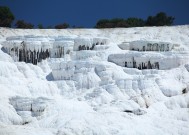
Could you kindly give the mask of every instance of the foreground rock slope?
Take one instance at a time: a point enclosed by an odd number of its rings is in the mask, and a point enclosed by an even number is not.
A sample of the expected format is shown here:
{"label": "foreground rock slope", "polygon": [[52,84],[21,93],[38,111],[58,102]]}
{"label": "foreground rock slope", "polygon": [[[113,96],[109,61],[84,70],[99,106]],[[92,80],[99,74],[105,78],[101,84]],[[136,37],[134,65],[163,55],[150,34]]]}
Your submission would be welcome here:
{"label": "foreground rock slope", "polygon": [[151,27],[120,29],[93,29],[39,30],[29,30],[0,28],[0,100],[0,134],[7,135],[24,135],[28,134],[34,135],[38,134],[43,135],[63,135],[67,134],[88,135],[121,135],[150,134],[154,135],[163,134],[176,134],[187,135],[189,130],[189,35],[189,25],[184,26],[164,27]]}

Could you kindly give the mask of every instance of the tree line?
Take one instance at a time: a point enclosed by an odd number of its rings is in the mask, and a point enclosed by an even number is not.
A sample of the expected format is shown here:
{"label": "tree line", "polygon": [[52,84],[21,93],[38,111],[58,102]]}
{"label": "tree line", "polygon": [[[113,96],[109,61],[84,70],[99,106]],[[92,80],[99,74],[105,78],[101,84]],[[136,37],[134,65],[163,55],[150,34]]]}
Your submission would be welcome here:
{"label": "tree line", "polygon": [[144,20],[140,18],[133,18],[135,17],[126,19],[119,18],[109,19],[102,19],[97,22],[95,28],[111,28],[122,27],[126,28],[131,27],[136,27],[153,26],[169,26],[173,25],[173,22],[175,18],[171,16],[167,16],[166,13],[162,12],[157,13],[155,16],[150,16],[146,19],[148,20]]}
{"label": "tree line", "polygon": [[[145,20],[144,20],[140,18],[133,18],[135,17],[125,19],[121,18],[105,19],[100,19],[96,24],[94,27],[97,28],[111,28],[124,27],[122,28],[134,27],[153,26],[168,26],[173,25],[173,23],[175,18],[171,16],[167,16],[166,13],[162,12],[158,12],[155,16],[150,16]],[[12,27],[12,24],[15,19],[15,17],[11,11],[8,7],[0,6],[0,27]],[[13,26],[17,28],[29,29],[33,29],[34,27],[34,25],[23,20],[17,20],[15,24]],[[63,29],[70,28],[84,28],[82,27],[73,26],[71,27],[69,24],[65,22],[66,23],[61,23],[54,26],[55,27],[51,26],[45,27],[48,28]],[[39,24],[38,23],[37,28],[42,29],[46,28],[41,24]]]}

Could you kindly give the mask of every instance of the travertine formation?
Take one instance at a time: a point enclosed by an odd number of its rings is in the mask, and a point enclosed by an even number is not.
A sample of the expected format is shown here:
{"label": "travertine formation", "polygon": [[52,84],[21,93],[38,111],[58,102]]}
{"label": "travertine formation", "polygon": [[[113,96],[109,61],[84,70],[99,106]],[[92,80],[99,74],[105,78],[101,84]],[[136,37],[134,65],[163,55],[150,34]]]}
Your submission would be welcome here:
{"label": "travertine formation", "polygon": [[138,40],[139,41],[126,42],[122,42],[124,43],[117,45],[123,50],[128,50],[131,52],[126,53],[112,54],[109,56],[108,61],[112,62],[118,65],[129,68],[136,68],[141,70],[144,69],[169,69],[177,67],[187,62],[188,56],[188,54],[184,52],[180,52],[174,51],[174,49],[179,47],[179,45],[178,44],[174,44],[167,42],[148,41]]}
{"label": "travertine formation", "polygon": [[141,51],[153,51],[162,52],[169,51],[173,50],[175,45],[169,42],[164,42],[148,41],[139,40],[137,41],[127,42],[123,42],[123,43],[118,45],[121,49],[126,50]]}
{"label": "travertine formation", "polygon": [[[49,58],[64,58],[66,55],[71,56],[73,53],[76,58],[77,56],[76,52],[84,50],[89,50],[87,51],[93,50],[98,52],[104,50],[99,46],[104,46],[103,48],[107,49],[107,45],[109,44],[109,39],[100,37],[95,38],[87,37],[53,37],[31,36],[19,36],[17,37],[10,37],[3,43],[4,47],[8,54],[12,56],[15,61],[23,61],[27,63],[32,63],[36,65],[44,59]],[[126,50],[130,50],[130,53],[109,54],[108,61],[124,67],[133,68],[137,68],[141,70],[144,69],[170,69],[178,66],[186,62],[187,56],[183,53],[181,54],[177,52],[172,52],[174,49],[174,47],[179,47],[179,45],[167,42],[147,41],[143,41],[137,40],[139,41],[125,42],[118,45],[121,49]],[[82,55],[93,55],[86,53]],[[60,73],[63,71],[59,71]]]}
{"label": "travertine formation", "polygon": [[[148,134],[153,135],[166,134],[188,135],[189,127],[189,119],[188,115],[189,103],[189,25],[184,26],[175,26],[125,28],[103,29],[65,29],[61,30],[49,29],[24,29],[0,28],[0,130],[0,135],[34,135],[38,134],[43,135],[62,135],[66,134],[70,135],[74,134],[83,135],[103,135]],[[28,34],[36,36],[24,36]]]}
{"label": "travertine formation", "polygon": [[108,61],[112,62],[118,65],[129,68],[137,68],[141,70],[144,69],[160,69],[164,70],[165,69],[169,69],[177,67],[187,62],[187,59],[189,57],[185,54],[178,54],[176,53],[174,54],[170,52],[166,54],[167,53],[155,53],[149,52],[151,53],[139,52],[141,53],[135,52],[131,52],[129,53],[111,54],[108,59]]}
{"label": "travertine formation", "polygon": [[15,37],[9,37],[6,39],[8,40],[3,43],[3,45],[7,53],[11,55],[15,61],[23,61],[27,63],[32,63],[37,66],[37,63],[42,61],[42,60],[50,57],[51,58],[62,58],[66,55],[71,55],[73,51],[89,50],[93,50],[96,46],[101,45],[108,44],[108,39],[106,38],[92,38],[76,37],[78,38],[70,37],[52,37],[32,36],[17,36]]}

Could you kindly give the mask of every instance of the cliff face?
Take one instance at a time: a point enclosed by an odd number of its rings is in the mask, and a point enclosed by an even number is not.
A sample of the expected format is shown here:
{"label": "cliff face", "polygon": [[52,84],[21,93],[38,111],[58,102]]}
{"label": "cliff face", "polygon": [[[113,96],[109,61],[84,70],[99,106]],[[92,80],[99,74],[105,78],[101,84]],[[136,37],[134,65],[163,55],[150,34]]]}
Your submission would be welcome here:
{"label": "cliff face", "polygon": [[95,134],[99,135],[140,134],[188,134],[189,127],[188,125],[189,119],[188,115],[189,99],[189,26],[164,27],[151,27],[120,29],[97,29],[35,30],[10,29],[0,28],[0,130],[0,134],[18,135],[33,134],[57,135],[68,134],[90,135]]}

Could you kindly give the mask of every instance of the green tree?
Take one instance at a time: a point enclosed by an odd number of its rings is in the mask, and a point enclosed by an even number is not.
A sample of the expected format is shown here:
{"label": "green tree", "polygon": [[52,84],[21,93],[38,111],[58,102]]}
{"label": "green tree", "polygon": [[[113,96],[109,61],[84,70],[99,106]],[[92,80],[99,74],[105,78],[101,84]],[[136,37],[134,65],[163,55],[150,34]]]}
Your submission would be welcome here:
{"label": "green tree", "polygon": [[113,24],[113,28],[118,27],[119,27],[118,24],[121,26],[123,26],[119,24],[124,24],[125,22],[125,20],[121,18],[114,18],[109,21]]}
{"label": "green tree", "polygon": [[146,25],[149,26],[163,26],[167,25],[168,26],[173,25],[173,22],[175,18],[171,16],[167,16],[166,13],[162,12],[159,13],[155,15],[157,16],[149,16],[146,22]]}
{"label": "green tree", "polygon": [[13,14],[9,8],[8,7],[0,6],[0,27],[11,27],[11,25],[15,18]]}
{"label": "green tree", "polygon": [[18,20],[15,25],[17,29],[18,28],[29,29],[33,29],[34,25],[30,23],[28,23],[23,20]]}
{"label": "green tree", "polygon": [[153,16],[149,16],[146,21],[145,25],[147,26],[151,26],[155,25],[155,20]]}
{"label": "green tree", "polygon": [[117,27],[121,27],[125,28],[129,27],[129,25],[126,20],[122,21],[121,21],[117,23]]}
{"label": "green tree", "polygon": [[145,21],[143,19],[137,18],[128,18],[127,21],[128,26],[131,27],[143,27],[145,25]]}
{"label": "green tree", "polygon": [[145,22],[144,20],[137,18],[129,18],[126,20],[122,18],[114,18],[109,20],[107,19],[102,19],[98,21],[95,27],[98,28],[109,28],[124,27],[124,28],[131,27],[140,27],[144,26]]}
{"label": "green tree", "polygon": [[114,25],[109,23],[111,22],[107,19],[102,19],[100,20],[96,23],[95,29],[96,28],[107,28],[107,24],[112,25]]}
{"label": "green tree", "polygon": [[62,23],[64,24],[59,24],[54,27],[57,29],[64,29],[69,28],[69,24],[67,23]]}

